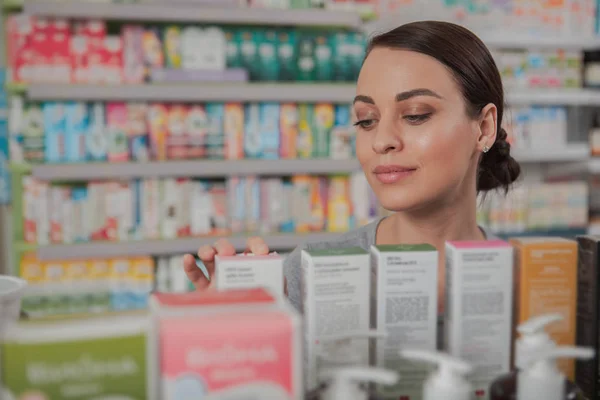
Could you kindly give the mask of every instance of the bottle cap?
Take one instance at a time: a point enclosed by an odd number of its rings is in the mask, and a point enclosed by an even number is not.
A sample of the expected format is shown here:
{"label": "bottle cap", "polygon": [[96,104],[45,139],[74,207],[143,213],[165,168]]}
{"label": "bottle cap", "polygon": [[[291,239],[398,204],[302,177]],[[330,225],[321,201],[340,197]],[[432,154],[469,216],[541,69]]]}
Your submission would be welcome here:
{"label": "bottle cap", "polygon": [[339,334],[324,338],[320,341],[324,345],[319,355],[323,363],[335,366],[355,366],[367,362],[368,364],[368,360],[363,360],[361,356],[361,352],[356,350],[356,341],[362,339],[383,339],[387,337],[387,332],[379,330],[368,330],[364,331],[343,334]]}
{"label": "bottle cap", "polygon": [[326,371],[321,374],[321,379],[327,379],[331,381],[329,385],[323,394],[323,400],[368,400],[368,393],[361,388],[360,384],[366,382],[370,382],[382,385],[393,385],[398,381],[399,377],[397,372],[384,369],[369,367],[347,367],[345,368],[339,368]]}
{"label": "bottle cap", "polygon": [[515,366],[519,369],[523,368],[533,354],[549,349],[555,348],[556,344],[545,330],[546,326],[552,323],[560,321],[564,318],[559,314],[544,314],[530,319],[516,327],[520,336],[515,345]]}
{"label": "bottle cap", "polygon": [[556,364],[556,359],[566,358],[586,360],[594,357],[594,350],[591,348],[565,346],[548,349],[531,355],[519,373],[517,381],[517,399],[527,399],[562,400],[564,397],[565,384],[566,378],[558,368]]}
{"label": "bottle cap", "polygon": [[464,361],[439,352],[419,350],[402,350],[399,355],[410,360],[427,362],[433,364],[437,364],[438,368],[428,377],[424,384],[423,391],[423,400],[468,400],[471,398],[473,391],[471,384],[464,377],[472,372],[472,367]]}

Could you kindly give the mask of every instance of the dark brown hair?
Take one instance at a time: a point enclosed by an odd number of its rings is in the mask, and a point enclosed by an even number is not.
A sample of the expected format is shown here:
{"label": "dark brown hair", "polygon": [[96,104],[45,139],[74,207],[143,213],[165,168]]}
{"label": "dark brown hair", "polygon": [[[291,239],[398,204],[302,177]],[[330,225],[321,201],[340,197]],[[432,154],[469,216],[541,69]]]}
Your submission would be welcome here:
{"label": "dark brown hair", "polygon": [[503,189],[506,193],[511,185],[520,175],[520,165],[510,154],[510,145],[507,141],[507,132],[501,127],[504,107],[504,94],[500,73],[488,49],[478,37],[467,29],[455,24],[436,21],[420,21],[403,25],[388,32],[373,37],[368,45],[367,54],[375,48],[381,47],[414,51],[434,58],[444,65],[451,71],[461,90],[467,106],[467,112],[470,117],[477,118],[485,106],[492,103],[497,107],[497,137],[487,153],[483,153],[479,164],[477,178],[477,191],[484,191]]}

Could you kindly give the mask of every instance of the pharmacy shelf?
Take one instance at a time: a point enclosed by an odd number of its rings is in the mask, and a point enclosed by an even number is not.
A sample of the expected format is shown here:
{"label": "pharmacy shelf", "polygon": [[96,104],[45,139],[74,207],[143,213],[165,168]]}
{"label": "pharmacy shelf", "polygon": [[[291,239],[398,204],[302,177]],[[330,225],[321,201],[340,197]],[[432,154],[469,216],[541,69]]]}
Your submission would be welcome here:
{"label": "pharmacy shelf", "polygon": [[592,157],[588,162],[587,165],[587,169],[590,173],[595,174],[600,174],[600,157],[595,157],[597,158]]}
{"label": "pharmacy shelf", "polygon": [[[195,253],[201,245],[212,245],[218,239],[214,237],[195,237],[170,240],[157,240],[122,242],[100,242],[64,245],[58,245],[38,246],[37,255],[40,260],[65,259],[108,258],[126,256],[154,255],[154,256]],[[280,251],[293,249],[300,244],[311,242],[313,243],[329,241],[339,237],[340,233],[327,233],[293,234],[280,233],[274,234],[261,235],[270,249]],[[227,239],[239,251],[245,250],[247,236],[232,236]]]}
{"label": "pharmacy shelf", "polygon": [[[30,84],[27,89],[27,97],[34,101],[55,100],[104,101],[142,101],[146,100],[163,101],[245,101],[304,102],[327,102],[350,103],[355,94],[354,84],[306,83],[191,83],[189,84],[159,84],[110,86],[92,85]],[[507,102],[512,105],[561,105],[600,106],[600,90],[578,89],[516,89],[507,91]]]}
{"label": "pharmacy shelf", "polygon": [[[519,32],[510,33],[505,30],[501,32],[494,32],[484,31],[478,32],[474,30],[479,37],[488,47],[498,49],[531,49],[536,50],[543,49],[586,50],[591,50],[600,49],[600,37],[556,35],[538,34]],[[390,30],[404,23],[412,22],[404,16],[397,13],[391,13],[377,20],[374,20],[364,23],[362,27],[363,31],[369,35],[376,35]]]}
{"label": "pharmacy shelf", "polygon": [[320,175],[347,174],[360,170],[358,162],[354,160],[308,159],[278,160],[248,160],[182,161],[155,162],[139,163],[103,163],[40,165],[32,166],[32,176],[40,180],[70,182],[106,179],[154,178],[175,177],[188,177],[209,178],[256,175],[265,176],[283,176],[303,174]]}
{"label": "pharmacy shelf", "polygon": [[519,89],[517,90],[507,90],[507,102],[512,105],[543,105],[588,106],[600,106],[600,90],[578,89]]}
{"label": "pharmacy shelf", "polygon": [[576,50],[589,50],[600,49],[600,37],[585,37],[563,36],[520,34],[507,34],[505,32],[500,34],[489,34],[483,33],[479,36],[486,45],[491,48],[502,49],[553,49]]}
{"label": "pharmacy shelf", "polygon": [[517,150],[511,151],[513,157],[518,161],[522,163],[544,163],[585,161],[589,159],[590,154],[590,150],[588,145],[584,143],[573,143],[561,148],[555,149],[539,150],[538,148],[535,152],[531,151]]}
{"label": "pharmacy shelf", "polygon": [[342,27],[359,28],[362,24],[362,19],[358,13],[317,9],[295,9],[291,10],[256,8],[203,6],[185,3],[174,5],[167,2],[143,3],[87,2],[74,0],[70,1],[25,0],[23,7],[24,11],[29,14],[49,17],[97,19],[127,21],[137,21],[207,23],[253,25]]}
{"label": "pharmacy shelf", "polygon": [[35,101],[52,100],[97,101],[143,101],[147,100],[162,101],[243,101],[247,102],[262,101],[285,102],[323,102],[350,103],[355,95],[355,88],[353,84],[271,83],[267,84],[251,83],[192,83],[188,84],[161,84],[109,86],[83,85],[33,84],[28,86],[27,93],[28,98]]}
{"label": "pharmacy shelf", "polygon": [[554,237],[573,238],[579,235],[584,235],[588,233],[588,227],[580,227],[578,228],[565,228],[559,229],[539,230],[519,232],[505,233],[496,233],[497,236],[501,238],[506,240],[511,238],[528,237]]}

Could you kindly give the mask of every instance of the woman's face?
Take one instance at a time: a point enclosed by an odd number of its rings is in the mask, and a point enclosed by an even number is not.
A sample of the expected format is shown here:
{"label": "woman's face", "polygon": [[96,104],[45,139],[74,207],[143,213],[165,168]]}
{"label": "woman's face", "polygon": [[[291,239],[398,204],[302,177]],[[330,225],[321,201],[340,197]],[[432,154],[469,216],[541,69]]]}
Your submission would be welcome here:
{"label": "woman's face", "polygon": [[465,103],[459,88],[450,71],[434,58],[416,52],[376,48],[370,52],[361,70],[357,85],[357,95],[354,101],[354,115],[357,131],[356,150],[358,158],[370,184],[384,208],[394,211],[416,211],[451,200],[474,183],[479,153],[476,147],[480,131],[478,122],[467,115]]}

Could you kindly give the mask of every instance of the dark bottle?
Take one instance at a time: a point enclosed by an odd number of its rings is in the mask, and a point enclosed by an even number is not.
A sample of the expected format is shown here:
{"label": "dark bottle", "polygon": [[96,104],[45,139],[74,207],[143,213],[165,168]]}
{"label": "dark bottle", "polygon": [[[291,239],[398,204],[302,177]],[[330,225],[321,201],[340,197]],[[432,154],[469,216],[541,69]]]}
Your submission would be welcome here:
{"label": "dark bottle", "polygon": [[[515,370],[498,378],[491,384],[489,392],[490,400],[517,400],[517,390],[518,370]],[[564,396],[563,398],[567,400],[588,400],[577,386],[572,381],[567,381],[565,385]]]}

